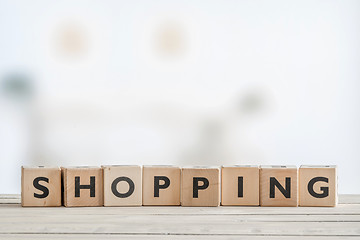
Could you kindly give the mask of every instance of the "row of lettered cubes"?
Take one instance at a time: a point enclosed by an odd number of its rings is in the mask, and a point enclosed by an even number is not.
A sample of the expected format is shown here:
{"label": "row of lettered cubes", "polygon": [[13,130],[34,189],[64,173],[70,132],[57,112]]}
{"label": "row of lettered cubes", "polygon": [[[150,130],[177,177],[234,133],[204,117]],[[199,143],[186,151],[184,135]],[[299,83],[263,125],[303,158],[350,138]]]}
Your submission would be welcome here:
{"label": "row of lettered cubes", "polygon": [[22,206],[59,206],[63,205],[67,207],[84,206],[139,206],[143,205],[152,206],[160,205],[185,206],[217,206],[221,205],[236,206],[337,206],[337,179],[336,166],[302,166],[298,169],[294,166],[260,166],[241,165],[217,167],[192,167],[182,168],[174,166],[143,166],[113,165],[100,167],[72,167],[66,168],[22,167]]}

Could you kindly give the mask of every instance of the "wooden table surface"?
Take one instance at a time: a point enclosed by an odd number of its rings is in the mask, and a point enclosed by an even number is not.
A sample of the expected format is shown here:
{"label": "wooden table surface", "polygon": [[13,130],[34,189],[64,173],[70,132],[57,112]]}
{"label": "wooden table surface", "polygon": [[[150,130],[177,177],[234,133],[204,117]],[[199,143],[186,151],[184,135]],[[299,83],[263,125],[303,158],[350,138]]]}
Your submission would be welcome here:
{"label": "wooden table surface", "polygon": [[72,208],[58,207],[50,208],[20,207],[20,195],[0,195],[0,239],[148,239],[269,239],[360,239],[360,195],[339,195],[339,204],[336,208],[318,207],[182,207],[82,207]]}

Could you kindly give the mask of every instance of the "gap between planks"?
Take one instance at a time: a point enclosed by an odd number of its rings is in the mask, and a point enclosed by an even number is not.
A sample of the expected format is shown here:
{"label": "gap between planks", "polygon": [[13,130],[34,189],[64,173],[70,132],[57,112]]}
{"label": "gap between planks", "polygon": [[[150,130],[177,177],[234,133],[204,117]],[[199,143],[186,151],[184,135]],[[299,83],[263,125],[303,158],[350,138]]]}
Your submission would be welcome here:
{"label": "gap between planks", "polygon": [[[360,204],[360,194],[342,194],[338,196],[339,200],[339,204]],[[19,194],[0,194],[0,204],[20,204],[21,202],[21,195]]]}
{"label": "gap between planks", "polygon": [[[285,240],[303,240],[301,239],[310,240],[335,240],[339,239],[339,236],[256,236],[234,235],[228,235],[224,236],[220,235],[166,235],[162,234],[158,235],[140,234],[129,235],[107,234],[0,234],[0,239],[22,240],[25,239],[29,240],[38,239],[49,239],[58,240],[85,239],[119,239],[142,240],[146,239],[150,240],[169,239],[173,240],[194,239],[200,240],[207,239],[211,240],[218,239],[237,240],[240,238],[244,240],[248,239],[251,240],[270,240],[274,239]],[[341,239],[348,240],[360,239],[360,237],[356,236],[341,236]]]}

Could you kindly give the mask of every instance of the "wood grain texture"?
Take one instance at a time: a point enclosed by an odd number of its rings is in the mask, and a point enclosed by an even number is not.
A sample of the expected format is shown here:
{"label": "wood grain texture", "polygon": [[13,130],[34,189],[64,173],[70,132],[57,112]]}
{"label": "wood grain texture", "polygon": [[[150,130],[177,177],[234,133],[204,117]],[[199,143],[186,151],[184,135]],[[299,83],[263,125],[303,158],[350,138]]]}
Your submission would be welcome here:
{"label": "wood grain texture", "polygon": [[[104,182],[104,206],[142,206],[142,170],[141,166],[103,166]],[[113,193],[112,186],[114,184],[116,191],[117,196]]]}
{"label": "wood grain texture", "polygon": [[[180,205],[180,198],[181,168],[174,166],[143,166],[143,206],[153,206],[160,205],[167,206],[171,205],[176,206]],[[167,187],[164,179],[170,184]],[[155,187],[155,182],[158,184],[158,188]]]}
{"label": "wood grain texture", "polygon": [[[260,166],[260,206],[275,206],[298,207],[298,170],[296,166]],[[289,195],[288,196],[281,192],[280,188],[287,190]],[[278,183],[281,186],[275,186],[274,182]]]}
{"label": "wood grain texture", "polygon": [[[299,206],[325,206],[332,207],[336,206],[337,202],[337,170],[336,166],[301,166],[299,169]],[[314,183],[311,185],[309,184]]]}
{"label": "wood grain texture", "polygon": [[[245,240],[284,240],[303,240],[301,239],[310,240],[338,240],[340,236],[272,236],[232,235],[197,235],[187,234],[181,235],[159,234],[155,234],[151,235],[147,234],[128,234],[124,235],[120,234],[50,234],[52,235],[46,234],[0,234],[0,239],[22,240],[27,239],[31,240],[36,239],[46,239],[61,240],[65,239],[69,240],[74,239],[118,239],[143,240],[160,240],[158,239],[173,240],[195,239],[202,240],[213,240],[217,239],[222,240],[236,240],[240,239]],[[341,236],[341,239],[348,240],[360,239],[359,237],[353,236]]]}
{"label": "wood grain texture", "polygon": [[360,195],[339,196],[339,204],[335,207],[273,207],[269,208],[263,207],[225,206],[213,208],[205,207],[162,206],[154,207],[83,207],[79,208],[51,207],[44,208],[32,207],[23,208],[19,203],[11,203],[16,199],[20,202],[20,195],[0,195],[0,200],[4,204],[0,204],[0,239],[134,239],[246,239],[329,239],[360,239]]}
{"label": "wood grain texture", "polygon": [[[61,206],[61,171],[59,167],[55,167],[51,168],[47,167],[21,167],[21,200],[22,206]],[[40,185],[35,187],[34,184]],[[34,179],[36,182],[35,184]]]}
{"label": "wood grain texture", "polygon": [[[228,206],[234,205],[241,206],[259,206],[259,166],[243,166],[239,165],[237,166],[223,166],[221,169],[221,205]],[[242,185],[241,190],[239,190],[239,185]],[[239,178],[242,180],[239,182]]]}
{"label": "wood grain texture", "polygon": [[[68,207],[85,206],[103,206],[103,170],[99,167],[72,167],[68,168],[62,168],[63,181],[64,191],[63,202],[64,200],[64,206]],[[80,180],[79,181],[79,185],[83,186],[79,188],[76,185],[76,179]],[[77,197],[76,191],[77,187],[79,190],[79,194]],[[93,187],[89,188],[92,182],[93,180]]]}
{"label": "wood grain texture", "polygon": [[219,206],[220,202],[220,170],[216,167],[212,168],[206,167],[190,167],[188,168],[182,168],[182,175],[181,182],[182,180],[181,203],[182,206]]}

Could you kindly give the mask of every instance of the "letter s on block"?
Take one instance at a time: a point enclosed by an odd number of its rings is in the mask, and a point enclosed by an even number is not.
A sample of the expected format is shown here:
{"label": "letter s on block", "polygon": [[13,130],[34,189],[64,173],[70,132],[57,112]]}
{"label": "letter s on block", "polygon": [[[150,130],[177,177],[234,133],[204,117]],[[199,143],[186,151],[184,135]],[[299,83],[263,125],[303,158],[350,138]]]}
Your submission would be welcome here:
{"label": "letter s on block", "polygon": [[37,198],[46,198],[49,194],[49,189],[47,187],[40,184],[39,183],[40,181],[44,181],[48,183],[49,181],[49,179],[45,177],[38,177],[33,180],[33,186],[37,189],[43,192],[43,194],[40,194],[34,193],[34,197]]}

